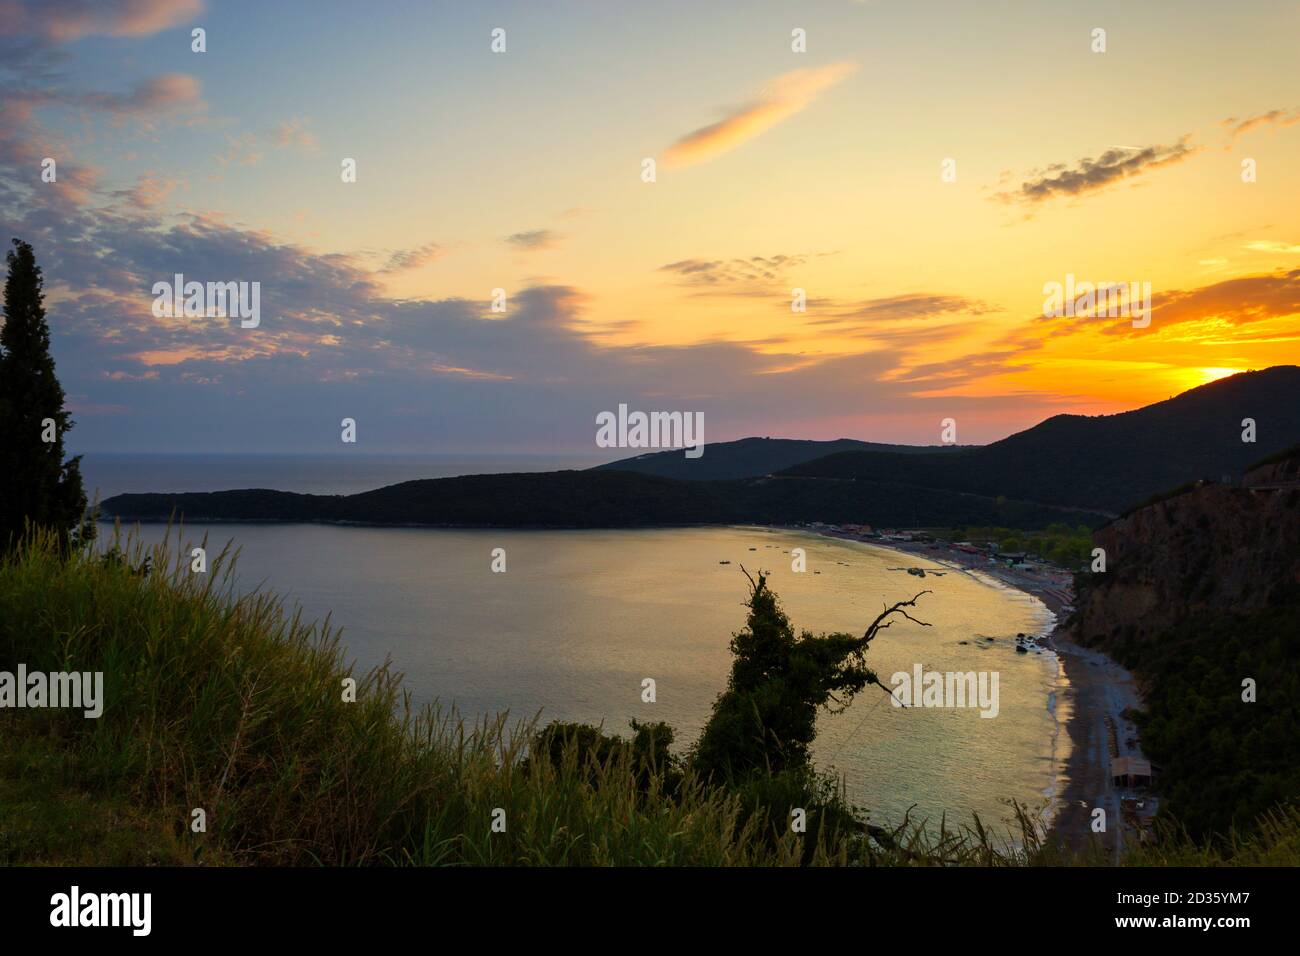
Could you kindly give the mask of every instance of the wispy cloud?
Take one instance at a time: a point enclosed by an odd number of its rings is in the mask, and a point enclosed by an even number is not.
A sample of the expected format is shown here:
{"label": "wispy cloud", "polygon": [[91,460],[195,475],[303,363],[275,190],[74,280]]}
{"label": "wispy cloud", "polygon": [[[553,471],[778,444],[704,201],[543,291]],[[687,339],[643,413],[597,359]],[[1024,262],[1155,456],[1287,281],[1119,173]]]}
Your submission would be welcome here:
{"label": "wispy cloud", "polygon": [[1245,248],[1251,251],[1274,254],[1293,255],[1300,255],[1300,244],[1296,244],[1279,241],[1265,240],[1258,240],[1246,244]]}
{"label": "wispy cloud", "polygon": [[228,148],[223,152],[216,154],[215,159],[220,166],[224,167],[234,164],[249,166],[258,165],[265,156],[259,145],[257,134],[249,132],[236,135],[227,134],[226,139]]}
{"label": "wispy cloud", "polygon": [[200,81],[192,75],[180,73],[171,73],[152,77],[140,83],[126,94],[96,93],[83,94],[78,97],[80,101],[107,111],[124,114],[136,114],[162,112],[194,106],[201,102]]}
{"label": "wispy cloud", "polygon": [[504,237],[503,241],[518,249],[528,251],[540,251],[554,248],[564,239],[562,235],[548,229],[539,229],[520,232]]}
{"label": "wispy cloud", "polygon": [[247,131],[236,135],[226,134],[227,149],[215,156],[217,163],[224,168],[231,165],[256,166],[264,160],[266,145],[281,150],[293,149],[312,152],[318,148],[318,142],[310,127],[311,120],[297,118],[280,122],[271,132],[262,134],[252,131]]}
{"label": "wispy cloud", "polygon": [[0,3],[0,36],[34,36],[51,43],[67,43],[92,35],[123,37],[147,36],[189,21],[204,9],[201,0],[61,0],[57,4],[45,0],[6,0]]}
{"label": "wispy cloud", "polygon": [[671,273],[679,277],[682,282],[692,285],[715,286],[779,280],[788,268],[797,267],[805,263],[808,257],[801,254],[788,255],[779,254],[771,257],[757,256],[719,260],[691,259],[681,260],[663,265],[657,271]]}
{"label": "wispy cloud", "polygon": [[678,168],[709,161],[745,143],[807,107],[822,93],[841,82],[857,69],[857,65],[850,62],[838,62],[821,68],[803,69],[783,74],[773,79],[756,100],[732,112],[721,120],[698,129],[680,138],[665,151],[663,161],[667,167]]}
{"label": "wispy cloud", "polygon": [[114,197],[123,200],[130,206],[140,210],[150,210],[160,205],[177,188],[178,182],[175,178],[160,175],[153,171],[147,171],[140,176],[134,186],[128,189],[118,190],[113,193]]}
{"label": "wispy cloud", "polygon": [[[818,318],[810,320],[811,325],[841,325],[849,322],[858,323],[857,331],[872,336],[880,333],[879,324],[905,320],[963,315],[977,316],[1001,310],[982,301],[961,295],[919,292],[883,297],[854,302],[818,301],[816,311]],[[837,333],[852,334],[854,329],[838,328]]]}
{"label": "wispy cloud", "polygon": [[1228,128],[1229,138],[1235,138],[1254,129],[1266,126],[1273,126],[1277,128],[1290,126],[1300,122],[1300,107],[1291,110],[1276,109],[1242,119],[1235,117],[1230,117],[1222,121],[1222,125]]}
{"label": "wispy cloud", "polygon": [[1099,191],[1126,179],[1138,176],[1158,168],[1181,162],[1199,151],[1201,147],[1188,144],[1186,136],[1169,146],[1155,145],[1139,149],[1122,147],[1108,149],[1097,158],[1084,158],[1072,167],[1060,163],[1032,173],[1014,190],[995,193],[993,198],[1003,202],[1035,204],[1061,197],[1075,197]]}
{"label": "wispy cloud", "polygon": [[443,255],[444,251],[441,245],[435,242],[431,242],[422,246],[406,250],[400,250],[392,254],[387,263],[381,271],[385,273],[393,273],[405,271],[421,267],[435,261]]}
{"label": "wispy cloud", "polygon": [[137,84],[126,92],[79,92],[54,89],[26,89],[10,94],[8,101],[24,111],[26,120],[34,107],[62,107],[91,109],[121,116],[141,117],[203,107],[200,83],[192,74],[170,73],[151,77]]}
{"label": "wispy cloud", "polygon": [[310,151],[317,149],[318,143],[313,132],[309,129],[310,121],[302,118],[295,118],[290,120],[282,121],[276,128],[273,134],[275,145],[280,148],[296,148]]}

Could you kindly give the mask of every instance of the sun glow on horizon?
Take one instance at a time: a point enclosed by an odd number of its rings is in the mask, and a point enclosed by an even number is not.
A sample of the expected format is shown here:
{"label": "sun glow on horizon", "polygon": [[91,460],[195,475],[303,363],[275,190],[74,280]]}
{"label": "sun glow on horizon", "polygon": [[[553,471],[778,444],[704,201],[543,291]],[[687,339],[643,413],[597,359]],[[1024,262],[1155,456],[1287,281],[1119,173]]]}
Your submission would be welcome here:
{"label": "sun glow on horizon", "polygon": [[1225,367],[1203,367],[1192,371],[1197,378],[1193,385],[1202,385],[1241,373],[1244,369]]}

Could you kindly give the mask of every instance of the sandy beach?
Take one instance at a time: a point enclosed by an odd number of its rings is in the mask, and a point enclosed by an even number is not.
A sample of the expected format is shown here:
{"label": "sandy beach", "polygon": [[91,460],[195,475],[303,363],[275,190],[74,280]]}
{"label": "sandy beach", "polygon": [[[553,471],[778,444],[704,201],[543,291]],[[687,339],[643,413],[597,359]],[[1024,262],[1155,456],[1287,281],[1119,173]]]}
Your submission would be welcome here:
{"label": "sandy beach", "polygon": [[1069,712],[1057,712],[1068,737],[1068,754],[1058,761],[1059,808],[1053,820],[1051,836],[1074,848],[1082,847],[1092,836],[1092,810],[1099,806],[1106,810],[1107,832],[1097,835],[1104,847],[1118,858],[1126,833],[1120,799],[1136,800],[1140,805],[1139,816],[1148,819],[1155,814],[1155,797],[1112,785],[1111,726],[1117,756],[1143,757],[1131,713],[1142,706],[1141,696],[1132,674],[1101,652],[1084,648],[1065,639],[1058,631],[1049,639],[1062,665],[1062,677],[1058,684],[1058,708],[1067,707]]}
{"label": "sandy beach", "polygon": [[[1049,816],[1048,839],[1078,850],[1095,839],[1117,859],[1126,836],[1121,800],[1137,801],[1139,816],[1146,820],[1154,815],[1158,800],[1147,792],[1117,788],[1112,782],[1111,726],[1114,730],[1115,756],[1143,757],[1131,712],[1143,707],[1138,685],[1131,673],[1100,651],[1084,648],[1067,640],[1059,624],[1045,639],[1044,646],[1056,653],[1059,665],[1055,699],[1055,714],[1059,728],[1054,750],[1056,792]],[[874,539],[828,529],[822,532],[828,536],[859,541],[924,559],[917,566],[937,565],[985,575],[1039,599],[1063,622],[1074,596],[1064,572],[1017,569],[990,563],[986,557],[957,550],[943,543],[924,543]],[[1093,810],[1098,806],[1106,810],[1106,832],[1093,834]]]}

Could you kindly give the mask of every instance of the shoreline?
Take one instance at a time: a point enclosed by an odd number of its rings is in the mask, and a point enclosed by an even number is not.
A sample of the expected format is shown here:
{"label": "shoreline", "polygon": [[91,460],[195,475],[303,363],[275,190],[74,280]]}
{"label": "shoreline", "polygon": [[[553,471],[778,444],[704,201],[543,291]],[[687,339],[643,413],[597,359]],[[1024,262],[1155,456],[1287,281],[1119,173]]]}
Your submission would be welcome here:
{"label": "shoreline", "polygon": [[[1073,594],[1066,572],[1059,569],[1037,572],[990,563],[986,556],[957,550],[948,544],[882,540],[828,527],[721,523],[713,524],[608,528],[560,527],[509,527],[510,531],[648,531],[687,528],[730,527],[801,533],[862,544],[940,565],[946,570],[963,572],[986,586],[1012,589],[1039,602],[1051,617],[1033,638],[1037,647],[1056,656],[1056,674],[1046,703],[1055,723],[1050,745],[1051,781],[1042,791],[1046,805],[1036,815],[1049,843],[1080,849],[1097,840],[1091,830],[1092,810],[1099,805],[1106,810],[1107,831],[1100,835],[1100,842],[1117,860],[1126,830],[1121,799],[1133,798],[1143,802],[1137,816],[1149,819],[1158,803],[1151,793],[1118,789],[1112,785],[1110,742],[1112,725],[1119,756],[1143,757],[1130,711],[1144,707],[1133,675],[1102,652],[1081,647],[1065,637],[1063,622],[1072,608]],[[248,520],[190,519],[185,524],[282,524],[457,531],[501,531],[499,527],[349,522],[345,521],[258,519]],[[144,519],[121,519],[125,530],[128,521],[150,524],[163,523]]]}
{"label": "shoreline", "polygon": [[[1097,838],[1113,860],[1118,860],[1126,832],[1121,800],[1135,798],[1144,802],[1139,816],[1150,819],[1158,802],[1153,795],[1114,787],[1112,782],[1109,720],[1114,729],[1119,756],[1144,757],[1131,712],[1144,706],[1135,676],[1103,652],[1078,645],[1067,637],[1063,622],[1072,608],[1073,591],[1052,576],[990,564],[986,558],[953,549],[949,545],[868,539],[846,532],[821,529],[814,533],[841,540],[849,540],[929,560],[965,573],[994,587],[988,578],[1041,602],[1053,616],[1053,622],[1036,638],[1057,657],[1057,676],[1047,704],[1057,724],[1052,743],[1053,782],[1048,795],[1049,803],[1041,818],[1048,842],[1081,851]],[[1092,834],[1092,811],[1097,807],[1105,808],[1107,828],[1103,834]]]}

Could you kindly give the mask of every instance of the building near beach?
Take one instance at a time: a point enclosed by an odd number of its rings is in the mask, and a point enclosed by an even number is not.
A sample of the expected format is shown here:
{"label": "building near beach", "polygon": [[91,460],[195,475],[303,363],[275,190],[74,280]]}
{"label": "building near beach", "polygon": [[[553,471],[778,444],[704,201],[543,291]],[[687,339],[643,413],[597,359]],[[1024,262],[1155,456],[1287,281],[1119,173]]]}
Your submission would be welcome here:
{"label": "building near beach", "polygon": [[1125,756],[1116,758],[1112,761],[1112,772],[1113,784],[1117,787],[1145,787],[1150,786],[1152,779],[1152,771],[1150,762],[1142,758]]}

